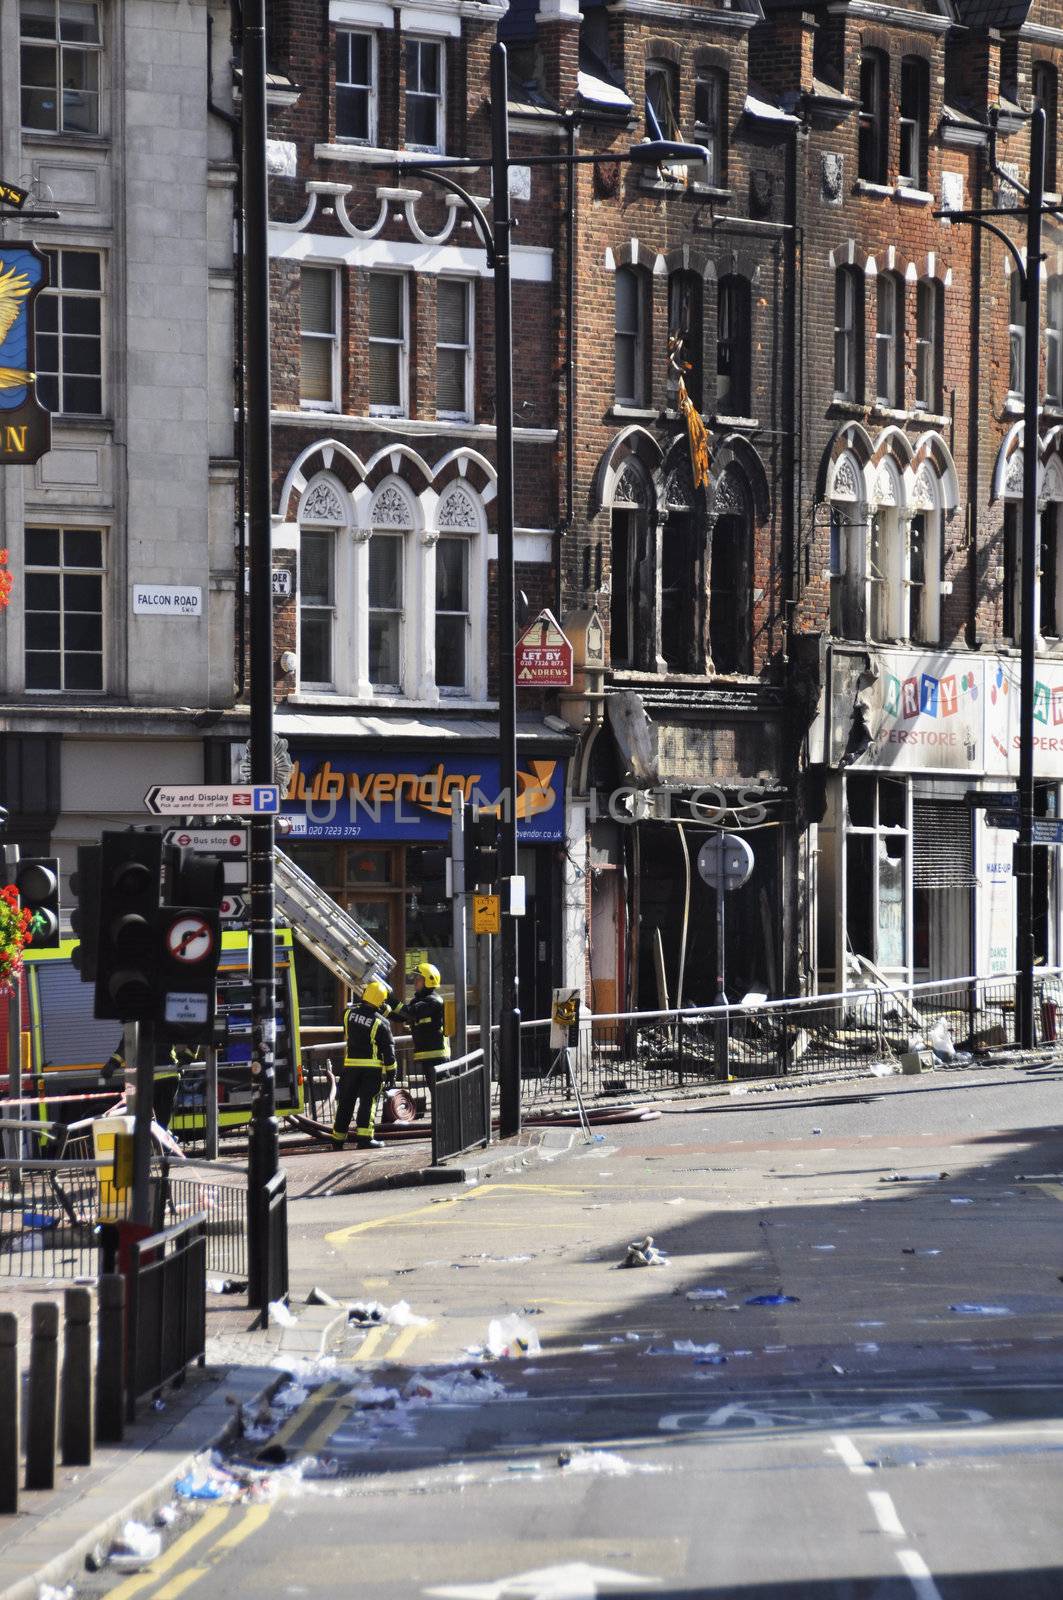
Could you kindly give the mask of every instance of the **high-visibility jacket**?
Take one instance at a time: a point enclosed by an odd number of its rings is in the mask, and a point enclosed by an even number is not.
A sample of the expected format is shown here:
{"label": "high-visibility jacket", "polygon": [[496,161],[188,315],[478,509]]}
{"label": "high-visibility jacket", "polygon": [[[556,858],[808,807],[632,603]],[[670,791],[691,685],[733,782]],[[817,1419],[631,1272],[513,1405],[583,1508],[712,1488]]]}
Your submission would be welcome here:
{"label": "high-visibility jacket", "polygon": [[398,1008],[396,1014],[409,1024],[413,1040],[413,1059],[435,1061],[450,1059],[450,1045],[445,1033],[445,1010],[443,1000],[436,990],[422,990]]}
{"label": "high-visibility jacket", "polygon": [[389,1023],[379,1010],[356,1000],[347,1010],[345,1020],[346,1050],[343,1067],[375,1068],[383,1073],[394,1067],[396,1058],[393,1037]]}

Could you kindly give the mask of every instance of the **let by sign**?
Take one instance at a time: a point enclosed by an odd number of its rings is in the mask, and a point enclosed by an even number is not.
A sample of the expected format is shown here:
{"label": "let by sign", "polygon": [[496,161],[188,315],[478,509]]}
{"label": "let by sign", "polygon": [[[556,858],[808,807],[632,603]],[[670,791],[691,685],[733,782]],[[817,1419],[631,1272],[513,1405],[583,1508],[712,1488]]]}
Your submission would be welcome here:
{"label": "let by sign", "polygon": [[515,674],[518,687],[571,687],[573,679],[573,655],[571,643],[563,633],[557,620],[549,610],[544,609],[522,633],[515,647]]}

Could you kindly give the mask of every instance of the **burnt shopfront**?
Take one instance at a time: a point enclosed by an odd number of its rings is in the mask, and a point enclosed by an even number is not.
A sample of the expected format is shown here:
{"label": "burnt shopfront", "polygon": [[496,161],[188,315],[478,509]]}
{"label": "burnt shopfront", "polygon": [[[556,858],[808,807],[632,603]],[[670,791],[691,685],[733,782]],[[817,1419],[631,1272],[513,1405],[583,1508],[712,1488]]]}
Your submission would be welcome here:
{"label": "burnt shopfront", "polygon": [[[391,981],[403,992],[405,972],[423,960],[439,966],[445,997],[454,991],[453,907],[446,889],[445,856],[449,855],[454,795],[463,794],[466,808],[499,802],[498,762],[490,744],[490,724],[426,723],[422,736],[410,738],[410,718],[388,735],[384,717],[317,719],[311,738],[294,737],[287,724],[312,720],[288,715],[278,719],[287,735],[292,766],[282,811],[290,830],[283,847],[300,866],[396,958]],[[566,741],[540,725],[519,732],[517,807],[520,869],[527,884],[527,909],[520,926],[520,994],[525,1016],[548,1016],[551,986],[560,981],[559,862],[564,836]],[[337,981],[312,957],[300,950],[296,960],[302,1020],[306,1026],[332,1026],[340,1019],[345,998]],[[472,932],[468,936],[469,982],[476,977]],[[366,725],[360,737],[343,736],[353,720]]]}

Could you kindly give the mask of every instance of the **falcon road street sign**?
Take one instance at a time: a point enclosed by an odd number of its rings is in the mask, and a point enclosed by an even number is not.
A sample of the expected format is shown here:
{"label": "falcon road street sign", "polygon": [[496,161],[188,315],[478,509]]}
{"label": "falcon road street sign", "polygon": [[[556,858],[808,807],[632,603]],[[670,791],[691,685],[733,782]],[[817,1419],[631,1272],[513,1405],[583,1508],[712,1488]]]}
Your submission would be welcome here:
{"label": "falcon road street sign", "polygon": [[154,815],[175,814],[195,815],[215,813],[261,815],[275,814],[279,811],[280,803],[279,787],[275,784],[234,786],[181,786],[152,785],[144,796],[145,808]]}

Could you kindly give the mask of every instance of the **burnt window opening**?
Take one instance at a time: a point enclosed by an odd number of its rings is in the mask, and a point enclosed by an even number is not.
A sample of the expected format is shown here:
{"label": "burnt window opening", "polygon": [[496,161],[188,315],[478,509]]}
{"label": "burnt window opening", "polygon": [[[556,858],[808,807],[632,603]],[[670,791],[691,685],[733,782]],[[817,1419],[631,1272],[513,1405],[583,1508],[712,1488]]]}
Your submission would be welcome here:
{"label": "burnt window opening", "polygon": [[1021,534],[1021,502],[1005,502],[1003,528],[1003,581],[1002,604],[1002,636],[1017,645],[1019,641],[1020,602],[1019,597]]}
{"label": "burnt window opening", "polygon": [[924,59],[909,56],[901,62],[901,89],[899,125],[899,158],[898,175],[901,185],[926,191],[928,182],[928,167],[927,160],[929,121],[929,65]]}
{"label": "burnt window opening", "polygon": [[902,409],[904,405],[904,312],[905,306],[904,283],[898,275],[889,273],[878,276],[876,289],[877,317],[875,341],[876,357],[876,397],[880,405],[893,409]]}
{"label": "burnt window opening", "polygon": [[863,335],[864,329],[863,278],[853,266],[837,268],[835,279],[834,370],[834,389],[837,398],[856,401],[861,398],[863,389]]}
{"label": "burnt window opening", "polygon": [[702,281],[699,275],[689,270],[672,273],[669,279],[669,348],[672,358],[669,363],[668,391],[670,401],[674,406],[681,368],[688,394],[698,410],[702,409],[703,386],[702,379]]}
{"label": "burnt window opening", "polygon": [[618,507],[612,511],[611,535],[610,655],[613,667],[633,667],[646,665],[652,653],[652,599],[655,587],[649,554],[651,541],[646,510]]}
{"label": "burnt window opening", "polygon": [[1058,83],[1056,69],[1049,62],[1039,61],[1033,65],[1033,92],[1034,106],[1045,111],[1045,155],[1044,186],[1048,192],[1055,193],[1057,189],[1057,113]]}
{"label": "burnt window opening", "polygon": [[864,640],[867,636],[866,592],[864,571],[860,553],[865,533],[865,524],[856,518],[854,512],[844,507],[831,509],[830,518],[831,561],[831,602],[830,629],[833,636],[853,640]]}
{"label": "burnt window opening", "polygon": [[710,650],[716,674],[748,674],[752,671],[753,577],[753,534],[751,514],[748,505],[741,510],[718,517],[712,529],[710,566],[709,619]]}
{"label": "burnt window opening", "polygon": [[717,410],[719,414],[729,416],[748,416],[751,404],[751,351],[750,286],[747,279],[734,275],[729,275],[719,279],[717,309]]}
{"label": "burnt window opening", "polygon": [[1042,517],[1039,585],[1040,633],[1045,639],[1058,639],[1061,635],[1060,623],[1063,619],[1063,608],[1060,604],[1059,587],[1061,568],[1059,543],[1061,524],[1060,505],[1051,500],[1046,506]]}
{"label": "burnt window opening", "polygon": [[645,65],[645,112],[647,136],[653,140],[677,140],[681,138],[678,117],[678,69],[672,62],[651,59]]}
{"label": "burnt window opening", "polygon": [[1011,271],[1009,279],[1009,397],[1022,401],[1024,389],[1025,340],[1025,299],[1022,279],[1017,271]]}
{"label": "burnt window opening", "polygon": [[668,670],[689,673],[700,671],[701,665],[698,644],[698,543],[694,516],[691,512],[671,511],[663,532],[661,559],[661,626],[660,653]]}
{"label": "burnt window opening", "polygon": [[710,187],[725,187],[727,174],[726,110],[727,102],[727,77],[722,71],[701,69],[695,80],[695,138],[708,152],[705,180]]}
{"label": "burnt window opening", "polygon": [[879,184],[886,183],[888,146],[888,63],[881,51],[867,50],[861,55],[859,87],[860,91],[858,174],[860,179]]}

